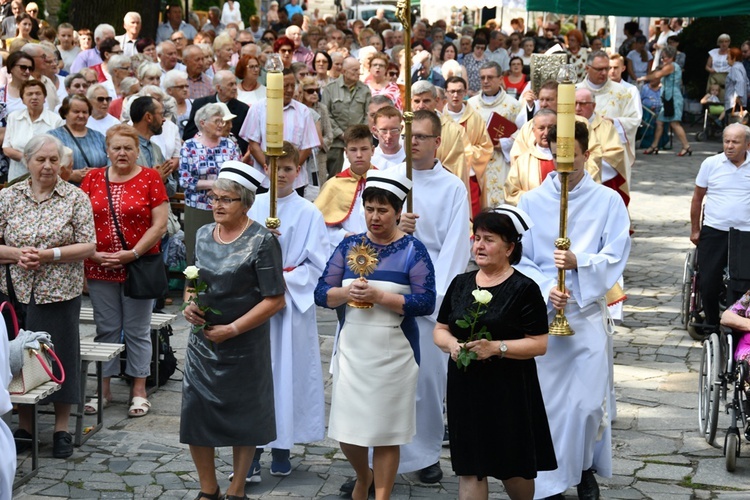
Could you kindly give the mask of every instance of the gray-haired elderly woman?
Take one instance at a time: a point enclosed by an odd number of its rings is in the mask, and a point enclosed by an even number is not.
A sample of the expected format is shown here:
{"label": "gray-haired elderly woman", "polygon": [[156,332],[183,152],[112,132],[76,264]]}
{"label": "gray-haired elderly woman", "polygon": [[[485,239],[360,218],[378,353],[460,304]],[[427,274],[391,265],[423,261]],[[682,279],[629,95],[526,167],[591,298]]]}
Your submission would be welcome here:
{"label": "gray-haired elderly woman", "polygon": [[152,85],[159,86],[161,83],[162,71],[160,66],[158,63],[148,62],[143,62],[137,69],[136,75],[142,86]]}
{"label": "gray-haired elderly woman", "polygon": [[[180,441],[189,445],[200,481],[200,492],[197,498],[221,499],[214,461],[215,447],[233,446],[234,475],[227,491],[227,499],[243,499],[246,479],[256,447],[275,440],[276,432],[271,361],[269,319],[285,306],[281,250],[277,239],[261,224],[247,216],[263,177],[259,171],[239,161],[226,161],[212,186],[211,199],[215,223],[200,227],[196,238],[195,255],[198,276],[209,286],[199,297],[200,302],[221,311],[221,315],[203,314],[193,302],[182,311],[185,317],[194,327],[187,346],[181,410]],[[192,297],[191,290],[186,290],[184,298],[187,303]]]}
{"label": "gray-haired elderly woman", "polygon": [[[107,89],[101,84],[96,83],[87,88],[85,96],[91,104],[92,108],[86,126],[91,129],[97,131],[103,135],[106,135],[108,129],[120,123],[118,119],[110,113],[111,107],[117,101],[119,101],[119,107],[118,116],[122,109],[122,98],[112,100]],[[127,78],[123,81],[130,79],[135,80],[131,78]]]}
{"label": "gray-haired elderly woman", "polygon": [[195,137],[186,141],[181,148],[179,168],[179,184],[184,189],[185,199],[185,226],[184,230],[188,264],[192,264],[194,260],[195,235],[198,228],[213,221],[212,210],[213,206],[208,196],[224,162],[231,160],[241,160],[241,152],[234,142],[222,134],[224,129],[224,116],[222,108],[219,104],[209,104],[198,110],[195,115],[195,123],[199,131]]}
{"label": "gray-haired elderly woman", "polygon": [[180,137],[183,136],[185,126],[192,110],[192,100],[188,98],[189,92],[189,87],[187,82],[188,76],[186,72],[177,69],[167,72],[163,77],[163,87],[166,91],[175,101],[176,105],[174,114],[179,130]]}
{"label": "gray-haired elderly woman", "polygon": [[[23,161],[29,172],[29,178],[0,191],[0,264],[6,264],[1,269],[0,289],[8,295],[5,273],[9,271],[13,288],[18,299],[25,307],[25,329],[50,333],[57,354],[62,362],[66,377],[61,389],[47,399],[55,404],[55,420],[53,442],[53,457],[66,459],[74,452],[68,427],[71,405],[80,402],[80,364],[79,319],[84,278],[83,260],[94,255],[96,239],[91,203],[84,192],[60,178],[63,143],[49,135],[43,134],[30,138],[23,151]],[[31,438],[32,410],[27,406],[19,406],[19,426],[14,437],[25,439]],[[17,441],[16,446],[19,452],[30,447],[30,441]]]}

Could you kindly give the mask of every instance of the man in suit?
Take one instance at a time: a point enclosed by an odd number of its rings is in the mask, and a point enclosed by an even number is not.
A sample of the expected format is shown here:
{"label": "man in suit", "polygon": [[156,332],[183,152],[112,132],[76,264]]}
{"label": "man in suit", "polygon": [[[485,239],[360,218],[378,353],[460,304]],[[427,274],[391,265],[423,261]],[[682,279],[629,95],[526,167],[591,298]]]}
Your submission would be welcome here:
{"label": "man in suit", "polygon": [[115,37],[115,39],[119,41],[124,55],[131,57],[137,53],[135,44],[140,38],[140,33],[142,24],[140,14],[137,12],[129,12],[124,16],[123,25],[125,30],[124,34]]}
{"label": "man in suit", "polygon": [[198,131],[195,121],[196,112],[205,105],[217,102],[226,104],[232,114],[236,115],[233,121],[232,128],[232,132],[243,154],[247,151],[248,144],[246,140],[240,137],[240,130],[245,120],[249,107],[245,104],[237,99],[238,90],[235,76],[232,72],[224,70],[216,73],[213,79],[213,83],[216,90],[215,94],[193,100],[191,113],[183,133],[183,140],[187,140],[195,136]]}

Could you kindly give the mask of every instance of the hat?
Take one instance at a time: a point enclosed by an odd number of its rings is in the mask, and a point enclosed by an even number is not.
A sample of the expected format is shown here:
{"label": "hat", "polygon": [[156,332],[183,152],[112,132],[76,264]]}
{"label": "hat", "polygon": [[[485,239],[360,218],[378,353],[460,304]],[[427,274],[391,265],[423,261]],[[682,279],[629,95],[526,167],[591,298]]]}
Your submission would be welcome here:
{"label": "hat", "polygon": [[535,225],[529,216],[522,210],[512,205],[504,204],[492,209],[492,211],[499,214],[506,215],[510,218],[518,234],[521,235]]}
{"label": "hat", "polygon": [[246,164],[240,161],[230,160],[223,163],[218,176],[219,179],[227,179],[236,182],[246,188],[255,193],[265,178],[263,174],[252,166]]}
{"label": "hat", "polygon": [[229,109],[226,103],[220,102],[216,104],[218,104],[222,111],[222,118],[224,122],[231,121],[238,116],[234,114],[229,110]]}
{"label": "hat", "polygon": [[402,202],[405,198],[412,187],[413,182],[405,176],[398,173],[395,168],[388,171],[372,170],[368,171],[365,188],[373,187],[385,190],[395,194]]}

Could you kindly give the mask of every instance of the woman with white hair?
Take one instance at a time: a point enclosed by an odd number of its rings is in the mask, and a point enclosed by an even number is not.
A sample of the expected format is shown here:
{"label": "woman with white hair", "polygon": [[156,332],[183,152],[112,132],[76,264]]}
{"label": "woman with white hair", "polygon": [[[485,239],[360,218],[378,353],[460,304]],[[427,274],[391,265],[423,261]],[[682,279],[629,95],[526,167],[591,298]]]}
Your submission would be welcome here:
{"label": "woman with white hair", "polygon": [[213,221],[212,205],[208,197],[223,163],[230,160],[241,160],[242,153],[234,142],[222,135],[224,128],[224,114],[220,104],[209,104],[196,111],[195,123],[200,133],[184,142],[180,152],[179,169],[179,182],[185,193],[185,226],[184,230],[188,264],[194,264],[195,233],[200,227]]}
{"label": "woman with white hair", "polygon": [[223,33],[216,37],[213,43],[213,51],[215,56],[215,60],[211,66],[214,75],[219,71],[226,70],[234,72],[234,66],[231,65],[231,61],[234,54],[234,41],[227,33]]}
{"label": "woman with white hair", "polygon": [[138,67],[136,75],[143,88],[149,85],[159,86],[161,83],[162,71],[160,65],[156,63],[144,62]]}
{"label": "woman with white hair", "polygon": [[184,129],[192,109],[192,100],[188,98],[189,92],[189,87],[187,82],[188,76],[186,72],[179,70],[172,70],[163,75],[163,87],[166,91],[168,95],[174,99],[176,104],[174,114],[179,130],[180,137],[183,136]]}
{"label": "woman with white hair", "polygon": [[709,93],[711,85],[716,84],[720,85],[720,94],[719,98],[723,101],[724,97],[724,91],[727,74],[729,73],[730,66],[727,60],[731,39],[728,34],[721,34],[717,40],[717,47],[708,52],[709,56],[705,68],[709,75],[705,92]]}
{"label": "woman with white hair", "polygon": [[86,126],[91,129],[97,131],[103,135],[106,135],[108,129],[120,123],[118,119],[111,115],[109,111],[111,100],[105,87],[100,84],[95,84],[88,88],[85,96],[91,104],[92,109]]}
{"label": "woman with white hair", "polygon": [[129,57],[121,54],[117,54],[110,56],[106,64],[107,80],[102,83],[105,87],[113,100],[120,95],[118,91],[123,80],[131,75],[131,63]]}

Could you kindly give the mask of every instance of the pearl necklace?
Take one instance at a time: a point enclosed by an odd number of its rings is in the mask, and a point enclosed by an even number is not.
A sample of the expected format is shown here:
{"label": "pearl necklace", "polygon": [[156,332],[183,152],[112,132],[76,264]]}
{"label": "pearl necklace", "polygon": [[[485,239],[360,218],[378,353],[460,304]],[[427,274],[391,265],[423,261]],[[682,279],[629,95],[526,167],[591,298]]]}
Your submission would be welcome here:
{"label": "pearl necklace", "polygon": [[250,225],[250,219],[248,218],[244,228],[242,230],[235,238],[230,241],[224,241],[221,237],[221,225],[220,223],[216,225],[217,231],[217,238],[221,244],[227,245],[232,243],[239,239],[244,233]]}

